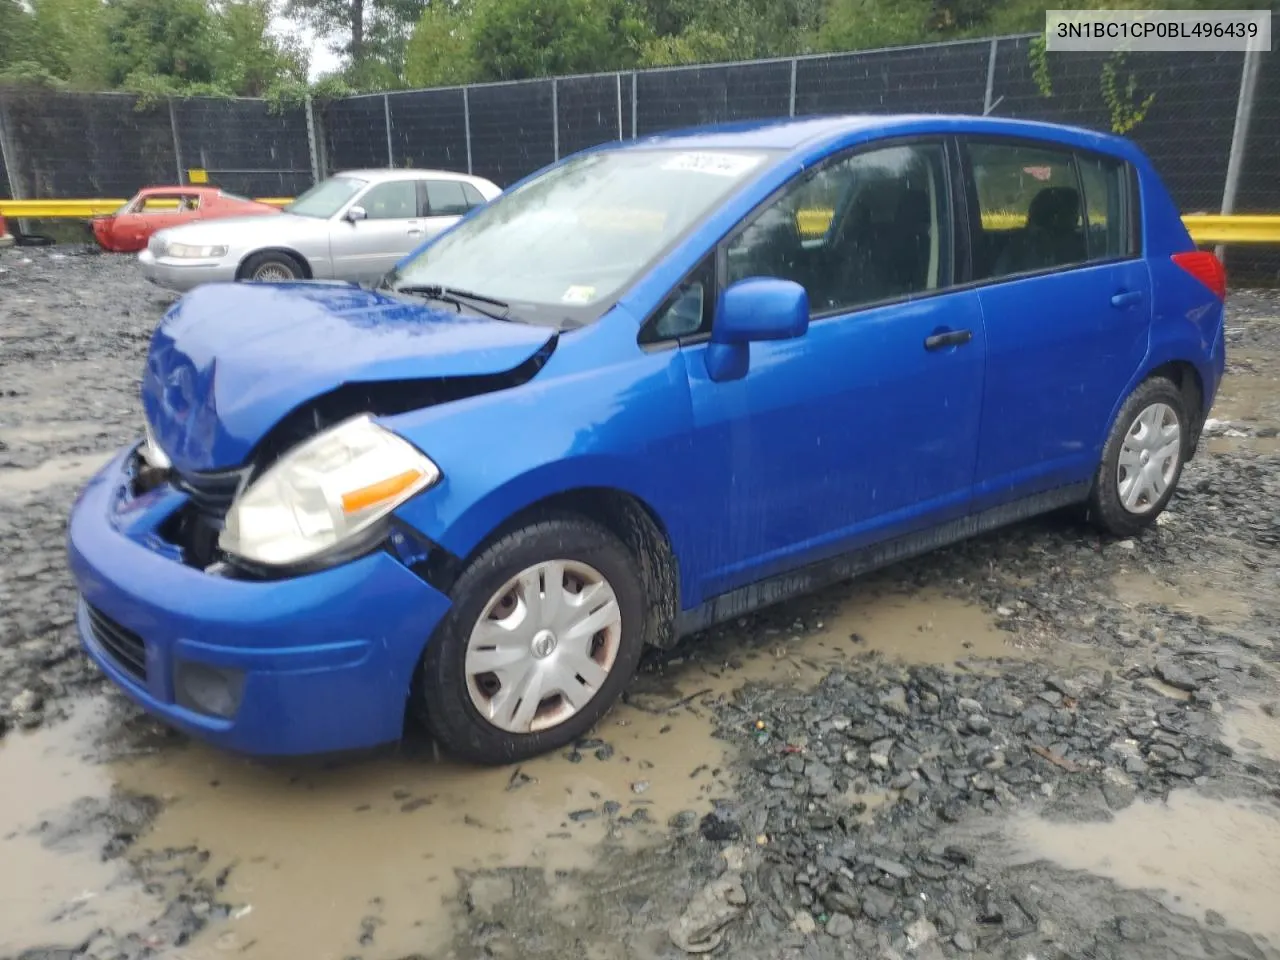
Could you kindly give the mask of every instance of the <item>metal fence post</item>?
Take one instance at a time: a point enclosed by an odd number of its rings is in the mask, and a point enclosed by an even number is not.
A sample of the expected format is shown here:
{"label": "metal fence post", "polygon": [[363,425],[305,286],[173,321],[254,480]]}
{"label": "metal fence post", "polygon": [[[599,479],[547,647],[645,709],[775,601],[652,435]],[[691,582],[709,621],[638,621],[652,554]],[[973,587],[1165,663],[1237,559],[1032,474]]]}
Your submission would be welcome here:
{"label": "metal fence post", "polygon": [[177,184],[181,186],[184,182],[184,166],[175,107],[173,98],[168,98],[168,108],[174,148],[177,174]]}
{"label": "metal fence post", "polygon": [[637,74],[634,70],[631,75],[631,139],[637,139]]}
{"label": "metal fence post", "polygon": [[994,37],[990,43],[989,58],[984,99],[983,116],[989,115],[994,106],[992,101],[999,40]]}
{"label": "metal fence post", "polygon": [[556,162],[560,159],[559,131],[558,126],[558,78],[552,78],[552,110],[553,142],[553,157]]}
{"label": "metal fence post", "polygon": [[462,89],[464,113],[464,125],[467,161],[467,171],[469,175],[473,173],[472,148],[472,142],[470,118],[468,87],[464,86]]}
{"label": "metal fence post", "polygon": [[320,152],[318,148],[318,140],[313,101],[311,96],[307,95],[305,99],[305,114],[310,161],[313,179],[313,183],[318,183],[322,178],[322,165],[320,159]]}
{"label": "metal fence post", "polygon": [[8,134],[7,119],[7,105],[4,97],[0,94],[0,159],[3,159],[11,198],[15,200],[25,199],[18,176],[16,152]]}
{"label": "metal fence post", "polygon": [[624,140],[623,130],[622,82],[620,72],[615,75],[616,79],[617,97],[617,115],[618,141]]}
{"label": "metal fence post", "polygon": [[384,103],[384,115],[388,164],[388,168],[394,168],[394,157],[392,144],[391,125],[391,119],[389,105],[389,95],[384,93],[383,97]]}
{"label": "metal fence post", "polygon": [[[1246,152],[1246,143],[1261,62],[1260,52],[1250,48],[1245,53],[1239,94],[1220,213],[1225,216],[1234,213],[1241,175]],[[1219,259],[1225,259],[1225,245],[1217,245],[1216,252]]]}
{"label": "metal fence post", "polygon": [[792,57],[790,67],[789,115],[794,118],[796,114],[796,102],[797,82],[798,60]]}

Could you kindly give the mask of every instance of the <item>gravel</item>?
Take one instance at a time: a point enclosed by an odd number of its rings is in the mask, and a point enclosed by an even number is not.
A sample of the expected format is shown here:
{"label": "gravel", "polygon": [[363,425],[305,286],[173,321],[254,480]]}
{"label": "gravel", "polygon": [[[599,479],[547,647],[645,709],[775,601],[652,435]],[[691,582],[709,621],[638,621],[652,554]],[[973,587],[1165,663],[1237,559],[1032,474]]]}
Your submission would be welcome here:
{"label": "gravel", "polygon": [[[1187,465],[1178,496],[1159,525],[1138,539],[1110,541],[1068,517],[1041,518],[899,565],[885,575],[910,588],[937,590],[980,606],[1029,654],[990,663],[904,665],[860,650],[860,637],[850,638],[846,665],[806,688],[750,683],[723,700],[708,694],[694,703],[715,713],[718,734],[734,746],[735,789],[707,813],[686,811],[670,818],[668,839],[657,851],[610,851],[600,874],[583,874],[583,902],[597,911],[588,928],[561,928],[545,908],[551,896],[542,870],[479,872],[464,882],[454,956],[623,956],[676,956],[714,942],[717,955],[772,958],[846,956],[1275,957],[1276,946],[1234,929],[1213,910],[1201,919],[1172,913],[1157,899],[1091,875],[1003,858],[984,831],[1028,812],[1068,821],[1106,820],[1140,800],[1187,788],[1274,803],[1280,796],[1280,764],[1254,755],[1245,760],[1221,739],[1223,705],[1246,698],[1276,713],[1280,590],[1280,458],[1273,441],[1280,423],[1280,307],[1274,294],[1241,292],[1229,304],[1231,382],[1272,384],[1208,424],[1205,443],[1220,443]],[[131,259],[56,248],[0,252],[0,574],[0,735],[60,718],[71,702],[105,685],[78,649],[64,549],[66,515],[86,467],[138,433],[137,381],[150,333],[168,298],[139,280]],[[700,643],[763,647],[781,632],[797,638],[816,631],[848,591],[840,587],[742,619],[652,659],[647,669],[661,673],[668,662],[696,659]],[[198,869],[170,866],[164,874],[174,886],[170,943],[224,917],[227,908]],[[1167,596],[1199,592],[1236,598],[1235,607],[1187,609],[1159,596],[1125,604],[1116,594],[1115,578],[1126,570],[1167,586]],[[149,947],[104,938],[79,956],[147,956]],[[117,857],[145,827],[154,809],[144,805],[121,834]],[[611,761],[613,747],[593,740],[572,751],[578,760]],[[596,808],[569,813],[575,823],[601,816]],[[614,904],[628,877],[634,878],[622,908]],[[644,795],[650,782],[634,780],[630,792]]]}

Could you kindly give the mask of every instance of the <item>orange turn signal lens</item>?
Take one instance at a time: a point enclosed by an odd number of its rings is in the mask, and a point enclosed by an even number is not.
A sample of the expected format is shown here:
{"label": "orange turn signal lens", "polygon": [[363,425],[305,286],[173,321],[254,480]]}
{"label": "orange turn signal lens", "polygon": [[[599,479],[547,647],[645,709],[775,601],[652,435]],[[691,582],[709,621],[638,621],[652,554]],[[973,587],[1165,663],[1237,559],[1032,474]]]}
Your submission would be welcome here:
{"label": "orange turn signal lens", "polygon": [[403,492],[417,482],[423,477],[423,472],[416,470],[409,470],[395,476],[343,494],[341,500],[344,513],[354,513],[383,502]]}

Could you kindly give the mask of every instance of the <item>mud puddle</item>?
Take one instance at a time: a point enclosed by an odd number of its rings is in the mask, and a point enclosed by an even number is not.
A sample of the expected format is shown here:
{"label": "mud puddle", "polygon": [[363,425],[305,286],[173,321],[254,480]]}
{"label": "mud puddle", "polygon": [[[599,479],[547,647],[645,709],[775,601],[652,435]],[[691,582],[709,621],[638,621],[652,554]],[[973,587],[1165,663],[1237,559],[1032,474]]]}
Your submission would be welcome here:
{"label": "mud puddle", "polygon": [[1197,576],[1174,582],[1164,581],[1146,573],[1132,571],[1121,573],[1114,578],[1113,585],[1117,598],[1127,606],[1149,614],[1152,607],[1161,607],[1199,617],[1204,617],[1226,624],[1238,624],[1248,619],[1252,610],[1249,600],[1241,596],[1239,591],[1216,587]]}
{"label": "mud puddle", "polygon": [[1170,909],[1202,920],[1208,910],[1221,915],[1231,927],[1266,937],[1272,944],[1280,944],[1280,867],[1280,811],[1272,804],[1207,798],[1186,789],[1171,792],[1167,803],[1135,802],[1105,823],[1061,823],[1028,816],[1015,818],[1012,828],[1016,844],[1026,861],[1045,859],[1071,870],[1080,870],[1109,878],[1124,888],[1153,891]]}
{"label": "mud puddle", "polygon": [[102,859],[101,847],[108,838],[91,828],[74,837],[55,827],[50,818],[75,817],[76,804],[86,799],[106,801],[114,784],[110,771],[89,761],[84,755],[90,749],[88,741],[107,709],[102,702],[80,703],[67,722],[29,734],[12,732],[0,744],[0,863],[0,956],[18,952],[37,943],[81,943],[101,927],[123,934],[145,927],[147,919],[163,913],[164,903],[142,891],[122,862]]}
{"label": "mud puddle", "polygon": [[[1233,749],[1248,755],[1261,756],[1280,764],[1280,705],[1269,703],[1265,709],[1259,704],[1246,701],[1235,701],[1222,717],[1223,742]],[[1280,874],[1280,862],[1273,868]]]}

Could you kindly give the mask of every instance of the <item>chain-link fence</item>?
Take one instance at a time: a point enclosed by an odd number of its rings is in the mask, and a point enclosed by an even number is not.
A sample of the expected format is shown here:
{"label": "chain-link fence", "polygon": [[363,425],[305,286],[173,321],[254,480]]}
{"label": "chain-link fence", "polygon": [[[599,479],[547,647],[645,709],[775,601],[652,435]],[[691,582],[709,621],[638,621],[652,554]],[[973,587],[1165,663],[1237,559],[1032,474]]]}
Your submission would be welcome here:
{"label": "chain-link fence", "polygon": [[[1270,166],[1280,150],[1280,53],[1260,55],[1252,82],[1242,53],[1044,54],[1030,35],[833,55],[629,72],[359,96],[329,102],[282,105],[243,99],[190,99],[144,103],[130,95],[0,91],[0,194],[17,198],[127,196],[143,185],[185,180],[193,167],[206,171],[211,181],[243,195],[295,195],[317,178],[346,168],[411,166],[474,172],[504,187],[563,156],[596,144],[702,123],[817,114],[881,112],[963,113],[1039,119],[1128,134],[1149,154],[1184,212],[1280,212],[1280,179]],[[1232,251],[1233,264],[1253,263],[1275,274],[1280,254]],[[1248,139],[1239,137],[1242,102],[1249,108]]]}

